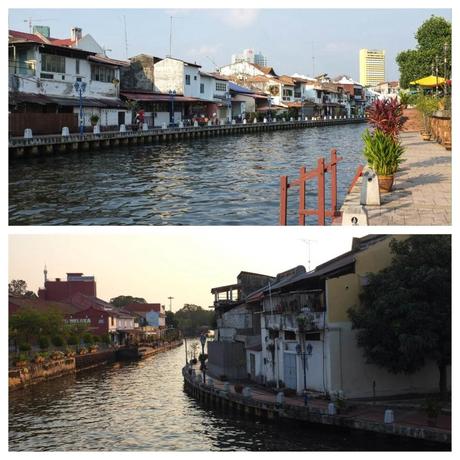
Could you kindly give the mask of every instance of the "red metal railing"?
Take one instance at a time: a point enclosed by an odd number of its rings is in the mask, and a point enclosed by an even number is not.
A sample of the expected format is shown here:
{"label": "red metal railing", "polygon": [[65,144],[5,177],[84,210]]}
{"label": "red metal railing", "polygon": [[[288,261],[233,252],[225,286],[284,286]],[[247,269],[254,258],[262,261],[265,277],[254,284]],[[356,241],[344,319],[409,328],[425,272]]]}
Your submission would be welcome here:
{"label": "red metal railing", "polygon": [[348,194],[349,192],[350,194],[353,189],[358,180],[362,175],[363,170],[364,166],[363,165],[359,165],[357,169],[356,173],[348,190]]}
{"label": "red metal railing", "polygon": [[[338,216],[337,203],[337,163],[343,159],[337,156],[336,149],[332,149],[329,163],[326,163],[324,158],[317,159],[317,167],[313,170],[307,171],[305,167],[301,167],[299,173],[299,178],[292,180],[289,184],[287,176],[281,176],[280,181],[280,217],[279,221],[280,225],[287,225],[288,201],[288,190],[294,186],[299,186],[299,197],[298,220],[299,225],[305,225],[306,221],[306,216],[315,214],[318,218],[318,225],[325,225],[325,218]],[[317,209],[306,209],[306,199],[307,181],[311,181],[317,178]],[[331,190],[330,198],[331,204],[330,209],[326,209],[325,188],[325,174],[330,172],[331,176],[330,186]]]}

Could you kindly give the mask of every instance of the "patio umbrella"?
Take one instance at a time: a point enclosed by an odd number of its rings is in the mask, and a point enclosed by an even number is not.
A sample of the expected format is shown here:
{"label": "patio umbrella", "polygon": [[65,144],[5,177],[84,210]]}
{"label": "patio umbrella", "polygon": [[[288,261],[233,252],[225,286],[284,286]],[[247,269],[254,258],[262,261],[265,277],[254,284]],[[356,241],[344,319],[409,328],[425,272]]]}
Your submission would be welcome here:
{"label": "patio umbrella", "polygon": [[410,82],[410,85],[418,85],[424,87],[432,87],[441,86],[444,84],[445,80],[444,78],[439,76],[436,78],[437,77],[432,75],[430,76],[424,77],[414,81]]}

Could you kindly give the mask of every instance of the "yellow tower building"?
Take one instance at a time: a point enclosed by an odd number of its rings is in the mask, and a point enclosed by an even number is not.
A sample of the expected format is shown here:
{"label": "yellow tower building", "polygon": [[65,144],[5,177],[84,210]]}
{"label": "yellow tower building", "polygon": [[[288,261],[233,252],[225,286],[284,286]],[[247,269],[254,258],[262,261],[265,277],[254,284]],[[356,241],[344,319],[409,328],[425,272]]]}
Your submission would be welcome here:
{"label": "yellow tower building", "polygon": [[360,49],[359,56],[359,75],[360,83],[364,86],[375,86],[379,83],[385,81],[385,50],[378,50]]}

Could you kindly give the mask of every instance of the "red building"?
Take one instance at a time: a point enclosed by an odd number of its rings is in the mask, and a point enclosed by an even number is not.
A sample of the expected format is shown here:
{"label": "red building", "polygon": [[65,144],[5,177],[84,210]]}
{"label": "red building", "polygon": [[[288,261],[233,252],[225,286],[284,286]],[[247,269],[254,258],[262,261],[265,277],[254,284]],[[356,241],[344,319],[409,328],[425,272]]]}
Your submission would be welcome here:
{"label": "red building", "polygon": [[75,294],[80,293],[89,296],[96,297],[96,282],[94,276],[83,276],[83,273],[67,273],[67,279],[64,281],[59,278],[57,278],[53,281],[47,279],[47,272],[45,267],[44,275],[45,274],[45,287],[38,290],[38,297],[43,300],[54,301],[67,301],[72,298]]}

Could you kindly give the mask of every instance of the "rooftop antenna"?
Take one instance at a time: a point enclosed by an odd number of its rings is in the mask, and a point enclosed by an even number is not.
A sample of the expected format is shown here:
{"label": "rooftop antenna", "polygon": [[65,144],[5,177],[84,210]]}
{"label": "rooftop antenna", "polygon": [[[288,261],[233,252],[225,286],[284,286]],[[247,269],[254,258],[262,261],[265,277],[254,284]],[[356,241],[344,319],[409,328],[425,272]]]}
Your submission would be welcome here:
{"label": "rooftop antenna", "polygon": [[126,21],[126,17],[127,16],[123,15],[124,29],[125,48],[126,59],[128,59],[128,47],[127,30]]}
{"label": "rooftop antenna", "polygon": [[313,71],[312,75],[313,79],[315,76],[315,63],[314,42],[312,42],[312,73]]}
{"label": "rooftop antenna", "polygon": [[55,19],[53,18],[38,19],[34,19],[31,17],[22,21],[28,23],[29,29],[29,33],[31,33],[32,35],[33,29],[33,23],[40,22],[48,21],[52,21]]}
{"label": "rooftop antenna", "polygon": [[311,268],[311,243],[317,241],[315,240],[305,239],[301,239],[299,240],[306,244],[307,256],[307,272],[310,272]]}
{"label": "rooftop antenna", "polygon": [[173,20],[173,16],[170,16],[170,31],[169,48],[169,53],[168,57],[172,57],[172,36]]}
{"label": "rooftop antenna", "polygon": [[110,52],[114,51],[112,49],[108,48],[104,45],[103,44],[102,48],[105,56],[107,56],[107,52],[109,51]]}
{"label": "rooftop antenna", "polygon": [[214,65],[215,66],[215,70],[218,71],[219,69],[219,68],[213,59],[212,59],[208,56],[205,57],[210,60]]}
{"label": "rooftop antenna", "polygon": [[46,284],[47,280],[47,275],[48,273],[46,264],[45,263],[43,274],[44,272],[44,281]]}

